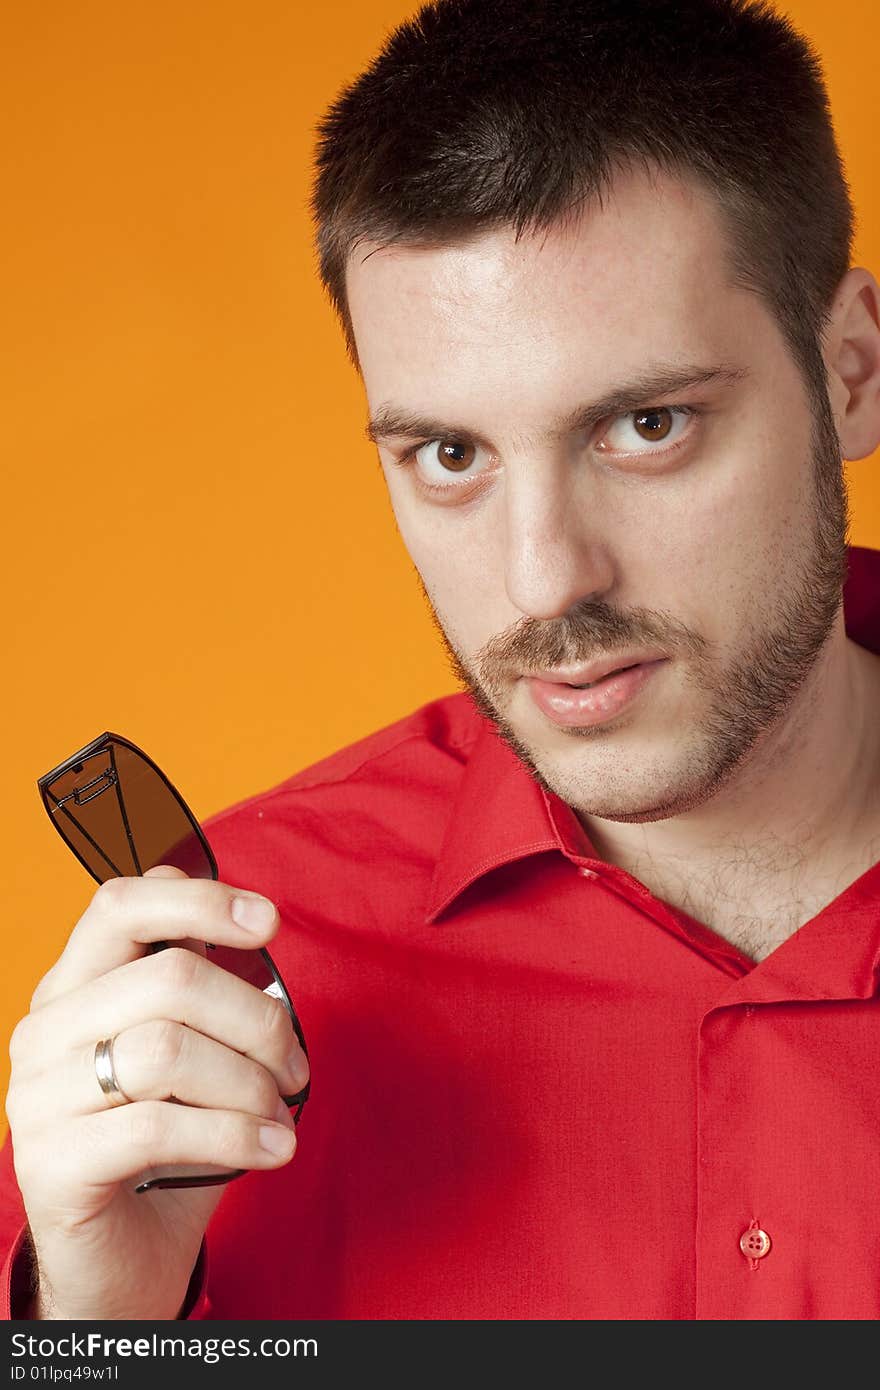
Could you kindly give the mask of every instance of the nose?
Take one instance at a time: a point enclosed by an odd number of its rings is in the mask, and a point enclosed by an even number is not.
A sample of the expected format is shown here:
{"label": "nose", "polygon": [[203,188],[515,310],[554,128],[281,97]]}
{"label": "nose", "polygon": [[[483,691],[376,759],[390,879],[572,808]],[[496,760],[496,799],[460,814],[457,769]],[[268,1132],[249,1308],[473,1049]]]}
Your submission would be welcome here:
{"label": "nose", "polygon": [[601,520],[589,498],[573,478],[551,468],[530,467],[526,461],[521,469],[509,469],[505,481],[504,559],[506,591],[511,602],[523,615],[546,620],[561,617],[577,604],[602,598],[615,582],[607,540],[602,537]]}

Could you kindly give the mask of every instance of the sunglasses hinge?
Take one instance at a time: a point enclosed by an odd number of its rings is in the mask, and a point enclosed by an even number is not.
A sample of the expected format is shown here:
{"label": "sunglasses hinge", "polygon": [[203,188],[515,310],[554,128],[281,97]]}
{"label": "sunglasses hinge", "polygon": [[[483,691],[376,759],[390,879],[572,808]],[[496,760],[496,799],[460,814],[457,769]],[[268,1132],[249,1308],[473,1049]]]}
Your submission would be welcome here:
{"label": "sunglasses hinge", "polygon": [[[117,774],[113,768],[108,768],[82,787],[74,789],[71,793],[57,801],[52,810],[57,810],[72,798],[78,806],[86,804],[117,783]],[[97,786],[97,790],[91,792],[87,797],[82,794]],[[96,785],[103,782],[102,786]]]}

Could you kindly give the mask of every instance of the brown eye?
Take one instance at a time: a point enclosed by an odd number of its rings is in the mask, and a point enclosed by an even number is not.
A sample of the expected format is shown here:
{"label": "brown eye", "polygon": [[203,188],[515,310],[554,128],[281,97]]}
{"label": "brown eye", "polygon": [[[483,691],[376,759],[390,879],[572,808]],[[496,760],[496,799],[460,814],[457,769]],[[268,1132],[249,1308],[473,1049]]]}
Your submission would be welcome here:
{"label": "brown eye", "polygon": [[442,466],[451,471],[458,472],[465,471],[473,461],[475,451],[471,445],[450,441],[439,441],[438,446],[437,457]]}
{"label": "brown eye", "polygon": [[634,413],[632,417],[634,425],[641,438],[651,441],[662,440],[666,438],[672,426],[671,411],[667,408],[658,408],[651,410]]}
{"label": "brown eye", "polygon": [[485,450],[479,445],[453,439],[434,438],[417,446],[400,460],[401,465],[412,466],[414,485],[435,500],[461,500],[472,495],[473,484],[492,475],[488,466],[490,460]]}
{"label": "brown eye", "polygon": [[662,460],[693,440],[696,420],[702,412],[698,406],[663,406],[630,411],[614,418],[609,428],[595,446],[601,453],[648,460],[655,454]]}

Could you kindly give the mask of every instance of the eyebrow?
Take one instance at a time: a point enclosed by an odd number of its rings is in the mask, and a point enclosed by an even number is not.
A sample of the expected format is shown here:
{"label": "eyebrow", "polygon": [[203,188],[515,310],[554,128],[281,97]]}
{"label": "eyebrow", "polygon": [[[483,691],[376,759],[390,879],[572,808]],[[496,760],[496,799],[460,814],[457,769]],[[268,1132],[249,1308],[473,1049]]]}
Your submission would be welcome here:
{"label": "eyebrow", "polygon": [[[749,376],[749,368],[727,364],[701,366],[666,363],[655,363],[635,379],[616,385],[605,399],[578,407],[557,422],[551,431],[551,437],[556,439],[574,430],[590,427],[609,415],[623,414],[657,402],[656,398],[701,386],[712,385],[731,386]],[[366,439],[374,443],[404,436],[423,436],[429,439],[453,437],[470,439],[485,443],[480,433],[459,422],[448,422],[415,413],[386,402],[378,408],[365,429]]]}

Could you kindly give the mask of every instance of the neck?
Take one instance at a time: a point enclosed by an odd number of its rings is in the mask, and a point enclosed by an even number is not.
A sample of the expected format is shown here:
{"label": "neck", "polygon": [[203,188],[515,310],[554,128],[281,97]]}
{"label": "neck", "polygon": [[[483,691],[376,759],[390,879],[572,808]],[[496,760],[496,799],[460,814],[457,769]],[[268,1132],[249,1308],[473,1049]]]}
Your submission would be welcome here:
{"label": "neck", "polygon": [[587,833],[601,856],[632,874],[653,892],[729,940],[753,960],[760,960],[876,862],[880,815],[880,657],[855,644],[837,627],[779,726],[767,732],[720,790],[701,806],[667,820],[630,824],[582,816]]}

